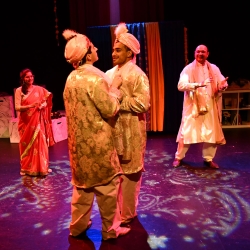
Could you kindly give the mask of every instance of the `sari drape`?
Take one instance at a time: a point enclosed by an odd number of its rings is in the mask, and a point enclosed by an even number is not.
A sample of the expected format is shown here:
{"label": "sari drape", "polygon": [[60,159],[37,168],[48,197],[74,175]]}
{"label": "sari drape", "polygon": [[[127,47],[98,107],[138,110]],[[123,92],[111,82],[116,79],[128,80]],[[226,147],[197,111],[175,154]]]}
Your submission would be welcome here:
{"label": "sari drape", "polygon": [[20,141],[19,145],[20,155],[21,173],[23,173],[34,176],[41,175],[47,175],[48,173],[49,160],[48,147],[54,145],[55,143],[53,136],[51,121],[52,99],[52,94],[45,89],[39,86],[34,86],[32,92],[26,97],[28,98],[23,98],[21,102],[21,106],[25,106],[38,102],[42,104],[45,103],[45,105],[41,105],[37,107],[31,108],[25,111],[20,112],[19,119],[18,129],[20,137]]}

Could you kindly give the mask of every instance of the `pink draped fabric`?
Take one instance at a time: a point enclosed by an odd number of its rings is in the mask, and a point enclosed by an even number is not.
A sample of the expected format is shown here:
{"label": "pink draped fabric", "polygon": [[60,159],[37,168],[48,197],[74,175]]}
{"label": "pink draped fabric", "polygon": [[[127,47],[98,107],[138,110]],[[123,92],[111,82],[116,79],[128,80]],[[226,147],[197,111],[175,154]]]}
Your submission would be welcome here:
{"label": "pink draped fabric", "polygon": [[48,147],[55,144],[53,137],[51,122],[52,96],[52,94],[45,89],[39,86],[34,86],[32,91],[27,98],[22,100],[21,106],[25,106],[38,102],[42,103],[46,100],[47,105],[42,108],[37,107],[28,109],[28,110],[20,112],[19,119],[19,123],[18,128],[20,136],[20,141],[19,146],[20,154],[21,172],[30,175],[34,176],[41,175],[47,175],[48,173],[49,160]]}

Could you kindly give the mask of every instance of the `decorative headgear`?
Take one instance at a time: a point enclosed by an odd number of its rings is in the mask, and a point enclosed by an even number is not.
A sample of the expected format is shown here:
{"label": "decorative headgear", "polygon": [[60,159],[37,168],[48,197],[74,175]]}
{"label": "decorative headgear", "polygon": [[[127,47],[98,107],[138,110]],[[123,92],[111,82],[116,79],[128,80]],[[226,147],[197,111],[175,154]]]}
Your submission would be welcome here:
{"label": "decorative headgear", "polygon": [[67,40],[67,45],[66,43],[64,55],[67,61],[72,64],[75,63],[79,62],[85,55],[87,52],[91,43],[89,39],[84,35],[77,33],[73,30],[65,29],[62,34],[65,39]]}
{"label": "decorative headgear", "polygon": [[[132,51],[135,55],[140,53],[140,44],[138,40],[137,40],[135,36],[129,33],[125,23],[120,23],[116,28],[114,33],[115,33],[116,36],[115,43],[118,42],[120,42],[125,45],[130,49],[132,50]],[[135,61],[135,56],[134,59]]]}

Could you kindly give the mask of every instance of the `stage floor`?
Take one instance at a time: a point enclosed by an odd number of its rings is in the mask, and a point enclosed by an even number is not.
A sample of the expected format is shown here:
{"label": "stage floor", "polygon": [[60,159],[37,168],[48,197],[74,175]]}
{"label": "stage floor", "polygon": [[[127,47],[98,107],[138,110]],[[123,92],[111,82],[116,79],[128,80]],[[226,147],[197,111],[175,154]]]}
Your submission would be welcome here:
{"label": "stage floor", "polygon": [[0,250],[80,250],[97,249],[121,250],[174,249],[172,250],[187,249],[237,250],[250,249],[250,129],[224,129],[227,144],[218,148],[215,162],[220,165],[220,169],[210,169],[203,166],[201,154],[201,145],[192,145],[186,156],[184,165],[176,169],[172,168],[172,163],[176,149],[175,135],[169,135],[162,133],[148,133],[147,149],[145,159],[146,172],[143,173],[143,181],[139,198],[138,217],[131,223],[132,229],[129,234],[112,241],[102,242],[101,237],[101,223],[97,205],[94,203],[92,217],[93,225],[87,232],[87,237],[83,239],[76,239],[69,236],[68,228],[70,221],[70,206],[72,187],[70,183],[71,176],[68,155],[67,140],[62,141],[50,148],[50,168],[54,171],[45,178],[32,177],[19,175],[20,170],[18,144],[11,144],[8,139],[0,138]]}

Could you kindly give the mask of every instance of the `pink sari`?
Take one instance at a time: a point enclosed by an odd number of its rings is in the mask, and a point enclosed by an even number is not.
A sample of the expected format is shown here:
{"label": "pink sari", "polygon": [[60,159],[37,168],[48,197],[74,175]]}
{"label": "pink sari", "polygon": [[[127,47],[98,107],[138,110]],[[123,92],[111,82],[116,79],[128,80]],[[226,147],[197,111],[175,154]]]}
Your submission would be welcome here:
{"label": "pink sari", "polygon": [[30,175],[34,176],[43,175],[47,175],[49,168],[49,160],[48,147],[55,144],[52,131],[51,120],[52,98],[52,94],[45,89],[39,86],[33,85],[34,87],[31,93],[27,97],[22,100],[21,105],[24,106],[32,104],[36,102],[41,102],[42,104],[45,100],[48,105],[42,108],[37,107],[29,109],[20,113],[19,118],[19,123],[18,128],[20,136],[20,140],[19,147],[20,153],[21,173]]}

